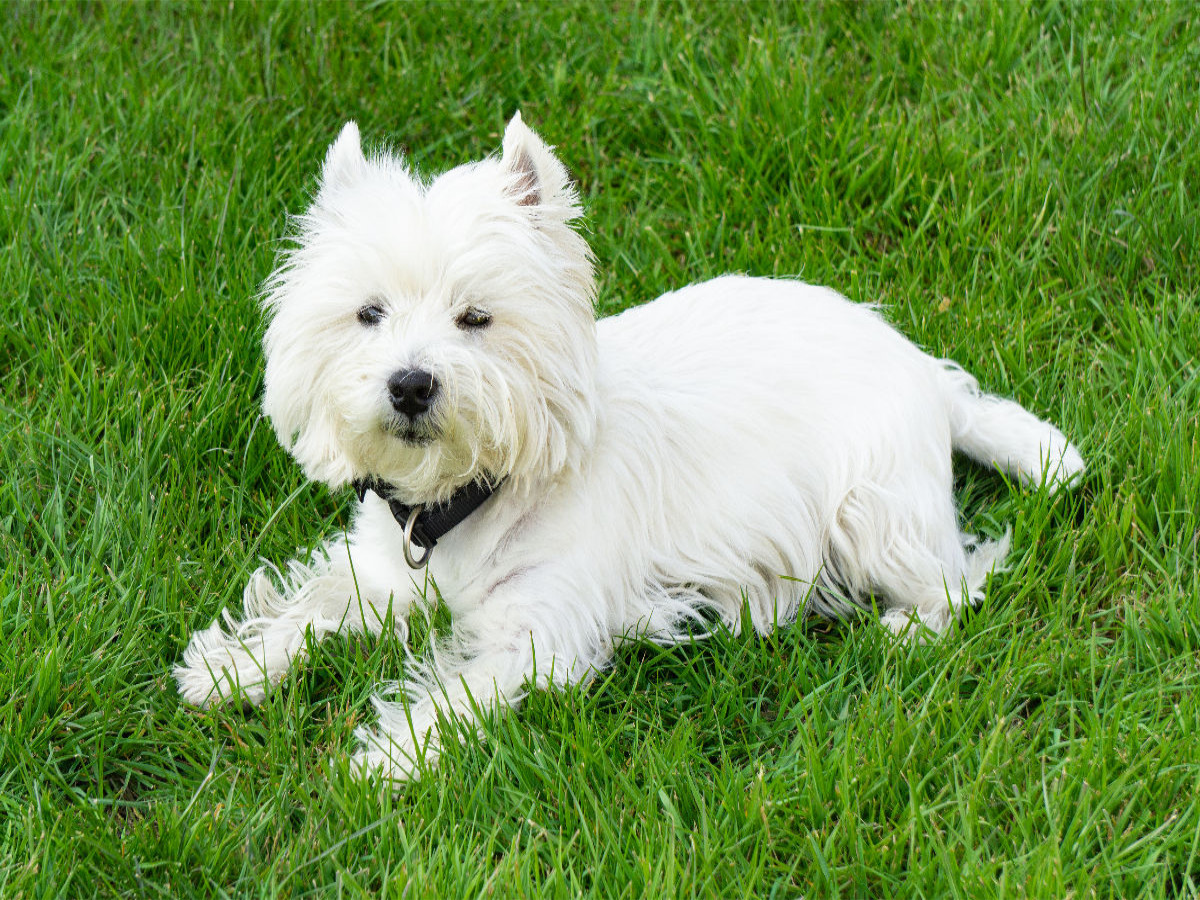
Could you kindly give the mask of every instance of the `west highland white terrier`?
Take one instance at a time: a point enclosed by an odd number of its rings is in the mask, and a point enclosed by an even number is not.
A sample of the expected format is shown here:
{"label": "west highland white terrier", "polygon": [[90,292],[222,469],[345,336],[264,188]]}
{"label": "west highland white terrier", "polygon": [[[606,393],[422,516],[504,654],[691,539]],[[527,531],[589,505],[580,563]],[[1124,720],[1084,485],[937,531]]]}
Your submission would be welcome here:
{"label": "west highland white terrier", "polygon": [[1008,539],[980,542],[961,532],[952,489],[952,450],[1028,484],[1054,489],[1082,473],[1084,460],[1058,429],[1010,401],[981,393],[974,378],[953,362],[929,357],[888,325],[875,309],[797,281],[728,276],[691,286],[597,323],[591,251],[571,223],[582,211],[566,169],[517,114],[507,126],[500,155],[425,180],[392,153],[363,154],[356,125],[348,123],[328,152],[315,201],[297,221],[297,239],[265,286],[265,415],[308,477],[335,490],[353,484],[360,499],[350,534],[329,541],[307,560],[258,570],[245,588],[243,618],[224,617],[194,634],[175,673],[183,699],[199,706],[238,698],[258,704],[314,641],[333,634],[390,629],[407,637],[407,614],[429,597],[428,573],[452,613],[452,632],[421,659],[408,659],[403,703],[375,699],[378,727],[362,729],[356,770],[402,781],[439,756],[439,718],[469,727],[484,710],[515,706],[530,688],[585,680],[609,663],[615,642],[632,635],[669,643],[723,623],[737,630],[744,611],[760,633],[803,615],[880,609],[883,625],[900,634],[927,636],[945,629],[965,603],[980,602],[986,577],[1004,559]]}

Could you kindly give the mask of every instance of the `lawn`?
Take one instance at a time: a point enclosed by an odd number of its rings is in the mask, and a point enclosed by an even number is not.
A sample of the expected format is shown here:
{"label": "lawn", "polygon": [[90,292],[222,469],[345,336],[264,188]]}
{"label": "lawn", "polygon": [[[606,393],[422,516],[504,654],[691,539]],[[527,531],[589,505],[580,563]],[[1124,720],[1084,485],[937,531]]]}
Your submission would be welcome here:
{"label": "lawn", "polygon": [[[1200,17],[1194,4],[966,4],[94,5],[5,2],[0,18],[0,678],[0,898],[32,897],[1195,897],[1200,889],[1200,423],[1200,223]],[[496,151],[505,121],[519,108],[578,178],[600,275],[600,315],[725,271],[804,278],[874,304],[922,347],[965,363],[982,383],[1058,423],[1090,461],[1079,489],[1050,499],[963,462],[958,480],[967,527],[993,536],[1013,528],[1011,569],[993,578],[986,603],[937,644],[897,645],[872,621],[798,623],[767,638],[726,635],[675,649],[625,645],[608,674],[586,687],[533,696],[518,714],[495,719],[398,794],[350,778],[341,764],[377,684],[403,674],[397,641],[337,639],[320,646],[260,708],[200,711],[181,705],[169,674],[191,632],[240,600],[242,583],[261,557],[279,562],[349,522],[353,495],[306,484],[257,411],[263,376],[257,294],[342,122],[357,119],[369,144],[397,147],[430,172]]]}

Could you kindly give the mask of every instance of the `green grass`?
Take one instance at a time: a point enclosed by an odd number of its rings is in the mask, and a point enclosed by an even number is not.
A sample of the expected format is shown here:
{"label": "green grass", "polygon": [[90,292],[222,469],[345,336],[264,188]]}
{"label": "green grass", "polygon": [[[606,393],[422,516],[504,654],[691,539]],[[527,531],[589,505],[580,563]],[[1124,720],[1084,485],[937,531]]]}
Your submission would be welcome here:
{"label": "green grass", "polygon": [[[0,560],[0,897],[301,897],[1195,897],[1200,883],[1200,530],[1198,221],[1200,28],[1194,4],[734,5],[62,5],[7,2],[0,13]],[[376,682],[403,674],[395,642],[329,641],[261,709],[200,712],[180,705],[169,674],[190,632],[233,603],[260,556],[279,561],[347,520],[351,497],[306,485],[257,414],[262,372],[255,294],[339,124],[355,117],[370,141],[402,146],[430,171],[493,152],[506,119],[518,107],[575,172],[586,200],[605,314],[722,271],[801,276],[875,302],[916,342],[965,363],[986,385],[1057,421],[1082,447],[1091,469],[1078,492],[1050,500],[964,464],[959,482],[970,527],[994,533],[1014,526],[1012,570],[994,579],[985,607],[932,647],[897,647],[869,622],[798,625],[765,639],[727,636],[672,650],[627,646],[608,675],[585,689],[541,695],[446,754],[439,768],[395,796],[350,780],[331,760],[349,751]]]}

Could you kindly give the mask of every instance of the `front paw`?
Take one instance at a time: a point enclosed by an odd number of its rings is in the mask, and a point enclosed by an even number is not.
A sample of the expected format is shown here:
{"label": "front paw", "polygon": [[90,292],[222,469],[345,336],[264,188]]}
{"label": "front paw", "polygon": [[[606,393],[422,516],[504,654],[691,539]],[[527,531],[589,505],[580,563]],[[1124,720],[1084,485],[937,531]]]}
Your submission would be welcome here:
{"label": "front paw", "polygon": [[265,698],[267,685],[266,675],[262,665],[241,641],[224,631],[218,621],[208,628],[195,632],[184,652],[182,661],[173,671],[181,698],[187,703],[199,707],[206,707],[227,702],[235,698],[251,704],[258,704]]}
{"label": "front paw", "polygon": [[1045,468],[1045,483],[1048,490],[1055,492],[1063,488],[1073,488],[1081,481],[1086,468],[1085,461],[1076,447],[1069,443],[1065,437],[1060,434],[1055,434],[1046,446],[1039,448],[1039,453]]}
{"label": "front paw", "polygon": [[354,777],[364,780],[377,780],[390,783],[393,789],[398,789],[406,783],[417,780],[423,771],[435,765],[439,754],[432,741],[427,738],[418,745],[414,740],[412,733],[391,735],[377,729],[359,728],[355,734],[362,744],[362,748],[349,758],[350,772]]}

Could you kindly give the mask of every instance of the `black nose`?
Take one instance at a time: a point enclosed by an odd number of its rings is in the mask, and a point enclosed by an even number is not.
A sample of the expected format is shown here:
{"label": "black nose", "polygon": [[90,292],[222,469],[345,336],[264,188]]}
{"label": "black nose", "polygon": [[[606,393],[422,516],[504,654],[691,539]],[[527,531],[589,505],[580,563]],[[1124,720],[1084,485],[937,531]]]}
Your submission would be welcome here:
{"label": "black nose", "polygon": [[388,381],[388,390],[393,408],[411,419],[416,418],[427,411],[434,402],[438,389],[438,382],[430,372],[420,369],[402,369],[393,373]]}

